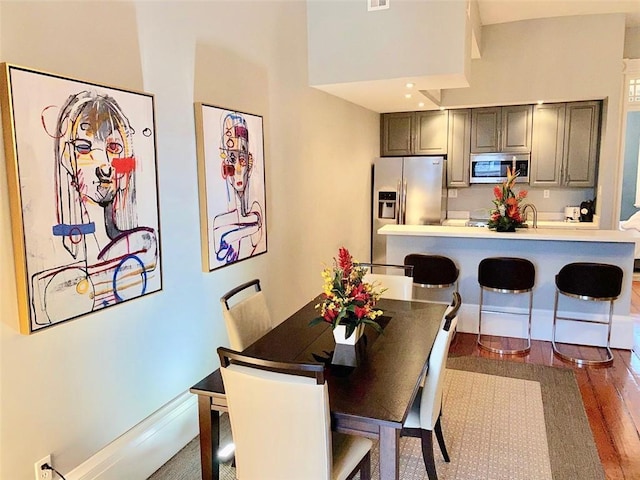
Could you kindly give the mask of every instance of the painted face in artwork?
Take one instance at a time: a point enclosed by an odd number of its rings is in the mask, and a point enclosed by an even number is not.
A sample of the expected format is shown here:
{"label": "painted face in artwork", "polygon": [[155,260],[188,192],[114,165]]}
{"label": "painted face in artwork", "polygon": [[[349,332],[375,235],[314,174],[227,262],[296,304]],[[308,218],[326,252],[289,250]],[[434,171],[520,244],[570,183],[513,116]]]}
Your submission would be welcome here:
{"label": "painted face in artwork", "polygon": [[244,192],[247,187],[252,166],[252,156],[249,152],[249,146],[248,131],[245,120],[240,115],[228,115],[224,122],[223,129],[223,140],[224,144],[221,150],[223,176],[232,187],[239,193]]}
{"label": "painted face in artwork", "polygon": [[116,195],[121,178],[125,172],[129,148],[126,141],[125,131],[122,123],[107,110],[94,103],[86,105],[72,126],[71,139],[71,146],[75,160],[75,169],[77,177],[77,187],[85,201],[93,202],[104,207],[113,202]]}

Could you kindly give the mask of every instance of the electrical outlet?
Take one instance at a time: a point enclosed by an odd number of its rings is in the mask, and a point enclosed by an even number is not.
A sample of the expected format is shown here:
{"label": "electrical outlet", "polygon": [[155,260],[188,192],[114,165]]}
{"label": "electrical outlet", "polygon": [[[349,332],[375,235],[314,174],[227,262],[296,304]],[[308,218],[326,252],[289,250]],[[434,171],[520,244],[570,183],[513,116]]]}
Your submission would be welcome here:
{"label": "electrical outlet", "polygon": [[549,198],[550,196],[550,191],[546,189],[543,192],[543,197],[545,198]]}
{"label": "electrical outlet", "polygon": [[458,193],[457,189],[449,189],[448,192],[448,198],[457,198],[458,194]]}
{"label": "electrical outlet", "polygon": [[43,470],[42,467],[43,465],[48,464],[49,466],[53,466],[52,464],[51,455],[47,455],[47,456],[36,462],[34,466],[35,474],[35,480],[53,480],[53,474],[52,470],[46,469]]}

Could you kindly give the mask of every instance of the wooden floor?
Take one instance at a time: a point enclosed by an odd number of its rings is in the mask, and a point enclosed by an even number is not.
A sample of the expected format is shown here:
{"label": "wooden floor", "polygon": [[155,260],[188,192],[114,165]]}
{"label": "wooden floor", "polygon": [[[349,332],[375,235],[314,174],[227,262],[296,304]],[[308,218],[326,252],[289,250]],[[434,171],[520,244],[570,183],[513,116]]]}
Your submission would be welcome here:
{"label": "wooden floor", "polygon": [[[540,341],[533,341],[531,351],[527,356],[505,356],[508,360],[542,365],[572,368],[575,372],[587,414],[607,479],[640,480],[640,359],[635,353],[625,350],[614,350],[614,364],[609,367],[577,367],[556,358],[553,354],[550,342]],[[480,349],[476,344],[476,335],[471,334],[457,333],[451,347],[451,353],[492,358],[500,358],[500,356]],[[640,313],[640,282],[634,282],[634,287],[632,313]]]}

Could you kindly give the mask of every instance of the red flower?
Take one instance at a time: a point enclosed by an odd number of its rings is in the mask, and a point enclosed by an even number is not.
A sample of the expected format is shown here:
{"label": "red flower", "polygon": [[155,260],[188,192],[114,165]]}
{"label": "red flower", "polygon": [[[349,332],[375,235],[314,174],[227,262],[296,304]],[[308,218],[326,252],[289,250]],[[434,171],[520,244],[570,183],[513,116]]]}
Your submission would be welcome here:
{"label": "red flower", "polygon": [[503,199],[503,194],[502,189],[499,185],[495,185],[497,186],[494,186],[494,194],[496,198],[496,199],[501,200]]}
{"label": "red flower", "polygon": [[344,247],[340,247],[339,250],[338,263],[339,267],[343,270],[343,278],[348,278],[351,272],[353,266],[353,262],[352,257],[348,250]]}
{"label": "red flower", "polygon": [[366,307],[360,307],[356,306],[354,309],[354,312],[357,318],[360,319],[364,317],[369,313],[369,309]]}
{"label": "red flower", "polygon": [[332,323],[335,318],[337,317],[338,313],[337,311],[327,309],[323,317],[327,322]]}
{"label": "red flower", "polygon": [[518,193],[518,197],[516,198],[520,199],[520,200],[525,198],[526,197],[528,192],[526,190],[522,190]]}
{"label": "red flower", "polygon": [[365,285],[362,283],[352,289],[351,294],[351,298],[355,301],[361,301],[366,302],[369,298],[369,296],[365,289]]}

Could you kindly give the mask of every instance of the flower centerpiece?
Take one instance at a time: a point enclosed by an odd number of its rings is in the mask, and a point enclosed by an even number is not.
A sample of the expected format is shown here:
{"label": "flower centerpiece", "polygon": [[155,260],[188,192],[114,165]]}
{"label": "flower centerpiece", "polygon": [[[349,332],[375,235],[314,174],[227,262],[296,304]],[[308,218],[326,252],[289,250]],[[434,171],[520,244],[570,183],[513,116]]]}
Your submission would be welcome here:
{"label": "flower centerpiece", "polygon": [[347,248],[340,247],[338,258],[333,258],[333,266],[325,268],[322,272],[324,283],[322,301],[314,307],[319,311],[319,316],[311,321],[309,325],[315,325],[323,321],[331,324],[335,335],[337,327],[344,327],[345,331],[344,338],[349,340],[356,331],[351,343],[357,341],[358,333],[362,331],[365,325],[370,325],[378,331],[383,331],[375,319],[384,313],[374,307],[384,290],[376,288],[375,284],[362,281],[368,269],[355,263]]}
{"label": "flower centerpiece", "polygon": [[513,189],[517,178],[520,172],[518,171],[513,172],[507,166],[507,180],[500,185],[494,186],[494,195],[495,197],[493,201],[495,208],[490,211],[491,216],[487,226],[498,231],[513,231],[523,225],[524,221],[520,209],[520,204],[527,195],[527,190],[522,190],[516,194]]}

